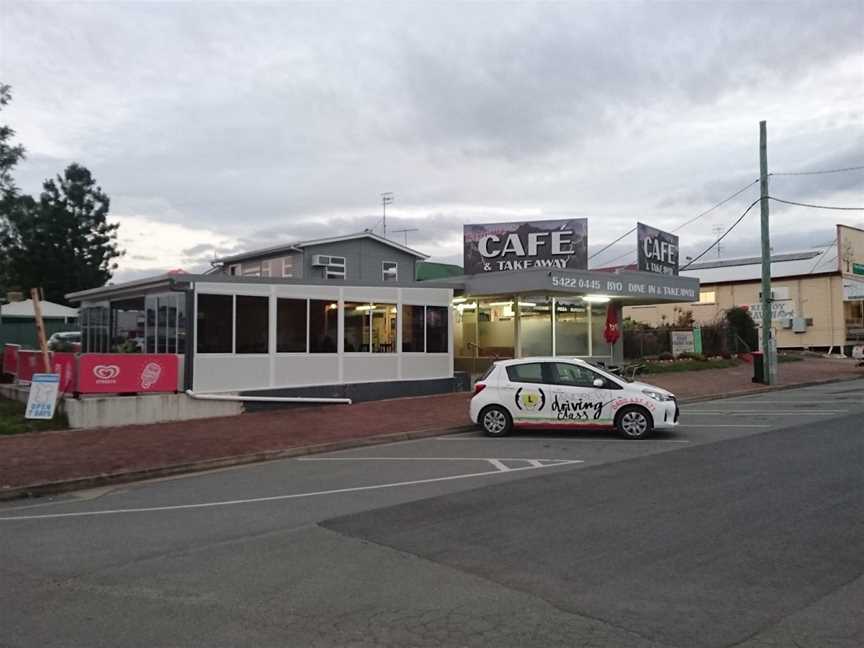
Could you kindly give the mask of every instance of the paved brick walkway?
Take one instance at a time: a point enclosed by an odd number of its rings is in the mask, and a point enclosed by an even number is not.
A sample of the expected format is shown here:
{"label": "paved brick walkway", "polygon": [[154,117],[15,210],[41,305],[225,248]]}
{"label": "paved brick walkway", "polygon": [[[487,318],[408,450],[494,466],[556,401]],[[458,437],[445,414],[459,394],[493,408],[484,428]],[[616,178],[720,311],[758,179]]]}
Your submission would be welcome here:
{"label": "paved brick walkway", "polygon": [[[467,413],[468,393],[363,403],[350,406],[328,406],[254,413],[239,416],[140,426],[38,433],[0,438],[0,490],[125,472],[131,472],[355,439],[407,432],[441,430],[469,424]],[[751,383],[752,366],[743,365],[737,368],[652,376],[647,381],[669,389],[682,398],[709,397],[761,388]],[[849,361],[810,359],[781,365],[781,384],[787,385],[844,377],[864,377],[864,371]]]}

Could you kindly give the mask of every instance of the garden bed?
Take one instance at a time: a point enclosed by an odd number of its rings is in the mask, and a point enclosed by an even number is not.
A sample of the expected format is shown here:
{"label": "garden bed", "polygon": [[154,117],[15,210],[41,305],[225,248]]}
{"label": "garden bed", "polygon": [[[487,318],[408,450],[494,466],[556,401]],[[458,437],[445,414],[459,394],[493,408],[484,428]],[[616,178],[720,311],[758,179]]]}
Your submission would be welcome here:
{"label": "garden bed", "polygon": [[52,420],[31,420],[24,417],[26,405],[18,401],[0,398],[0,436],[52,430],[60,430],[69,428],[65,415],[57,412]]}

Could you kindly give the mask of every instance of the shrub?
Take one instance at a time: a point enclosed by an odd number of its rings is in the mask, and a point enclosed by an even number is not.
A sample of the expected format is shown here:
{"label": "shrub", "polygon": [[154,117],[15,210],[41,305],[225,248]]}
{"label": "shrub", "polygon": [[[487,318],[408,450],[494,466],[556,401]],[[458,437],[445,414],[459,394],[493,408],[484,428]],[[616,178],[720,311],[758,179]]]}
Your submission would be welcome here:
{"label": "shrub", "polygon": [[674,360],[674,355],[670,352],[663,352],[658,355],[658,360],[663,361],[670,361]]}
{"label": "shrub", "polygon": [[688,359],[702,362],[706,361],[706,357],[702,353],[687,352],[679,354],[678,359]]}
{"label": "shrub", "polygon": [[734,307],[726,310],[726,319],[732,332],[737,340],[747,346],[747,351],[752,351],[758,348],[758,333],[756,325],[749,312],[746,308],[738,307]]}

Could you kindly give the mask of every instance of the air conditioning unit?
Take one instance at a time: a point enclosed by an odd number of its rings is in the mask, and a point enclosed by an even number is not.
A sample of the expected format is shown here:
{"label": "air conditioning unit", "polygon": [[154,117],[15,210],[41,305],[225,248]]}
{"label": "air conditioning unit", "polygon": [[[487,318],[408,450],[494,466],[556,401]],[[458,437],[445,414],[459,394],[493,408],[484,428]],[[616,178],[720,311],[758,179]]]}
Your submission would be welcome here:
{"label": "air conditioning unit", "polygon": [[330,266],[325,269],[325,277],[329,279],[330,278],[336,278],[343,279],[347,276],[344,267],[334,267]]}
{"label": "air conditioning unit", "polygon": [[[790,299],[790,291],[789,287],[776,287],[771,290],[771,295],[770,299],[773,301],[784,301]],[[762,297],[762,293],[761,289],[758,293],[758,298],[761,302]]]}
{"label": "air conditioning unit", "polygon": [[792,328],[794,333],[806,333],[807,329],[807,323],[805,318],[799,318],[795,317],[797,318],[793,318],[793,324]]}
{"label": "air conditioning unit", "polygon": [[313,267],[325,267],[330,265],[331,261],[331,257],[328,255],[314,255],[312,259],[312,263]]}
{"label": "air conditioning unit", "polygon": [[782,319],[781,324],[783,329],[792,329],[793,327],[793,318],[789,317]]}

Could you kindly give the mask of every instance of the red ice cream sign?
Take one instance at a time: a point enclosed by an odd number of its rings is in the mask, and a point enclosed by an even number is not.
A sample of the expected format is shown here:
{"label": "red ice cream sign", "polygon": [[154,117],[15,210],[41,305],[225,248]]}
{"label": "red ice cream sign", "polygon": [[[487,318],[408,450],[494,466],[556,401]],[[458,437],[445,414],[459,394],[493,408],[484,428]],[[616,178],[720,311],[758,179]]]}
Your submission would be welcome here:
{"label": "red ice cream sign", "polygon": [[78,391],[82,393],[168,392],[175,392],[178,387],[178,357],[172,354],[82,354],[79,360],[78,383]]}

